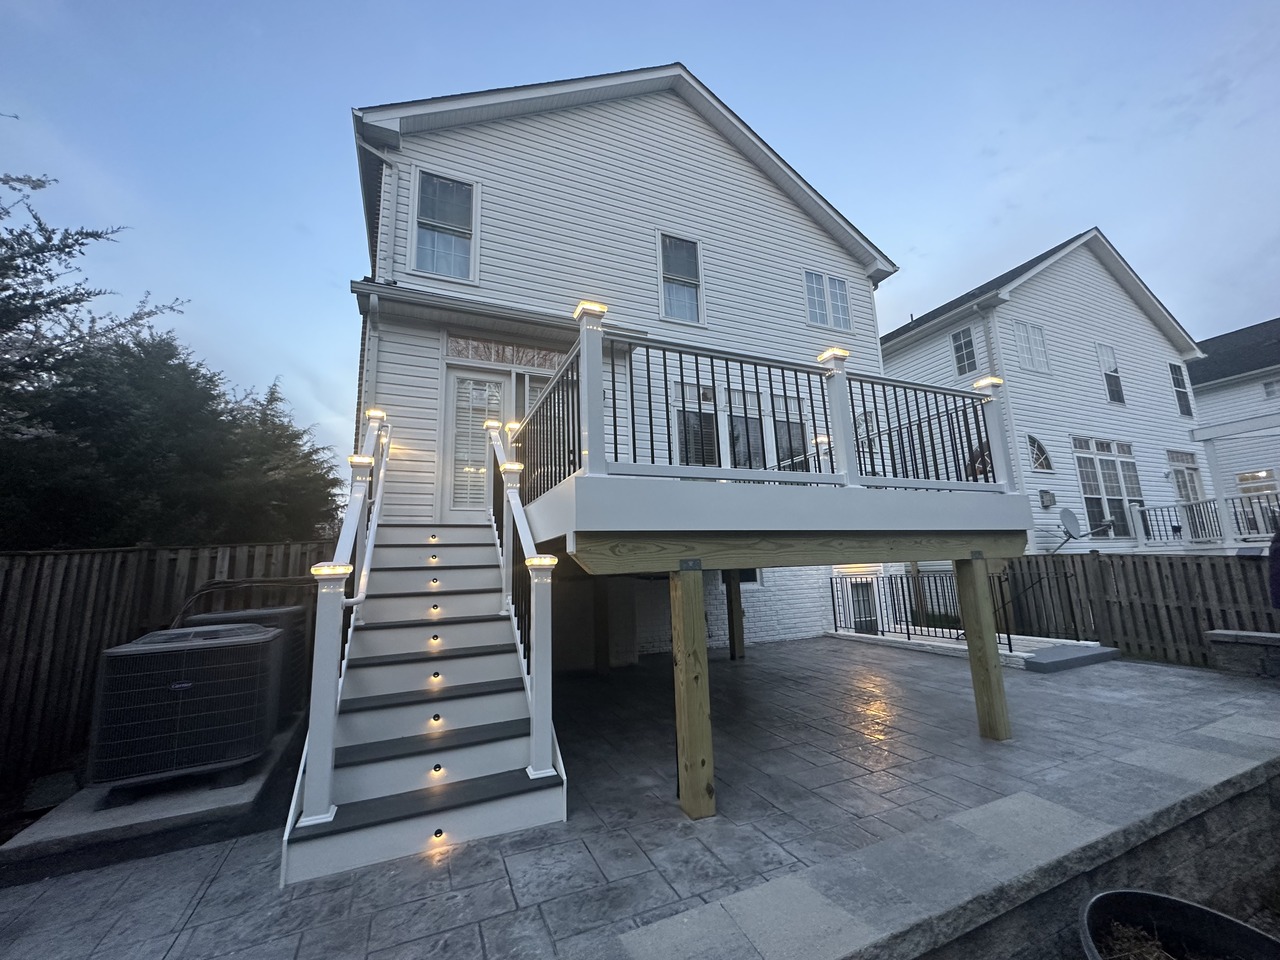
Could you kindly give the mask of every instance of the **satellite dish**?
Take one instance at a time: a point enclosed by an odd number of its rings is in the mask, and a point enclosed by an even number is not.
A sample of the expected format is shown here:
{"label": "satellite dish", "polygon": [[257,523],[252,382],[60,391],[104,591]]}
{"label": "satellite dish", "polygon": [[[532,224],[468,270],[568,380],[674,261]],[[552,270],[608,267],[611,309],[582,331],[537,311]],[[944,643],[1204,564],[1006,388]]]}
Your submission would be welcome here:
{"label": "satellite dish", "polygon": [[1070,508],[1063,508],[1059,514],[1061,526],[1068,537],[1072,539],[1081,537],[1082,528],[1078,518]]}

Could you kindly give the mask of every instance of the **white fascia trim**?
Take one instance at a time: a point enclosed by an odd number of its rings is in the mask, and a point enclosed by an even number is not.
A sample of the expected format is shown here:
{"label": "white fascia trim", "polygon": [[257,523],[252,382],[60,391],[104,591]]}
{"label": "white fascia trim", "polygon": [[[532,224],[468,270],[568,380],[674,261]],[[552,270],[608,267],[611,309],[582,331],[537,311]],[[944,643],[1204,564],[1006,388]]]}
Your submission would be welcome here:
{"label": "white fascia trim", "polygon": [[965,321],[985,320],[986,314],[1011,298],[1001,289],[958,306],[948,314],[930,321],[917,330],[893,339],[886,343],[881,337],[882,353],[887,356],[907,347],[949,330],[954,323]]}

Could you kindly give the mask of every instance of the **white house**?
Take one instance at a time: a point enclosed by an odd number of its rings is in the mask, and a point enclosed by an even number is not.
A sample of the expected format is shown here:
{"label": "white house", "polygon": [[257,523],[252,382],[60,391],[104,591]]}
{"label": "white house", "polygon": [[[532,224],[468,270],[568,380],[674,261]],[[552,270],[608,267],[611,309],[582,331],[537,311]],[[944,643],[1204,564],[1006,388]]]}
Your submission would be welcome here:
{"label": "white house", "polygon": [[1200,346],[1206,356],[1187,365],[1202,428],[1198,433],[1214,452],[1214,470],[1228,519],[1226,530],[1240,539],[1263,539],[1275,530],[1275,518],[1280,511],[1280,317],[1204,340]]}
{"label": "white house", "polygon": [[[1164,532],[1166,550],[1177,526],[1184,544],[1207,533],[1209,481],[1200,445],[1189,440],[1198,418],[1185,363],[1201,355],[1194,341],[1096,226],[1067,240],[881,337],[886,372],[892,377],[955,386],[969,385],[984,377],[1002,378],[1009,449],[1016,486],[1028,494],[1034,518],[1027,551],[1045,553],[1062,545],[1061,509],[1070,508],[1092,535],[1068,543],[1060,549],[1128,551]],[[1190,511],[1169,506],[1176,501],[1193,504]],[[1153,507],[1136,519],[1133,507]]]}
{"label": "white house", "polygon": [[[706,675],[707,632],[725,631],[738,657],[746,634],[808,635],[829,627],[831,565],[898,560],[954,560],[966,591],[979,718],[983,736],[1009,736],[986,582],[986,559],[1021,554],[1030,518],[1024,497],[1008,495],[1004,467],[977,469],[989,432],[1002,430],[998,399],[982,394],[883,379],[872,290],[897,267],[682,65],[365,108],[353,113],[371,273],[352,285],[362,318],[359,406],[364,440],[354,461],[353,499],[333,563],[322,567],[307,753],[287,827],[284,877],[291,881],[563,817],[566,776],[551,724],[551,666],[609,668],[647,649],[672,650],[681,804],[691,817],[715,812],[715,788]],[[343,583],[355,616],[338,680]]]}

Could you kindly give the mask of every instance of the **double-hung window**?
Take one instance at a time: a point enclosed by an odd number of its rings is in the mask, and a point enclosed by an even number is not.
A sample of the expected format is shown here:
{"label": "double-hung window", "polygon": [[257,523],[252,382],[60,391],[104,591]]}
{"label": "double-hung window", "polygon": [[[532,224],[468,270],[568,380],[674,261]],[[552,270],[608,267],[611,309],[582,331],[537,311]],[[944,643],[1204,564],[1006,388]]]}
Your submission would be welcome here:
{"label": "double-hung window", "polygon": [[774,435],[778,469],[805,473],[811,469],[801,402],[799,397],[774,395],[772,399]]}
{"label": "double-hung window", "polygon": [[964,376],[974,373],[977,368],[976,353],[972,337],[971,327],[966,327],[951,334],[951,342],[956,370],[959,376]]}
{"label": "double-hung window", "polygon": [[[1127,513],[1127,505],[1143,506],[1144,502],[1131,444],[1091,438],[1073,437],[1072,441],[1090,530],[1096,530],[1093,536],[1129,538],[1134,536]],[[1109,522],[1110,528],[1098,530]]]}
{"label": "double-hung window", "polygon": [[1099,363],[1104,379],[1108,400],[1117,403],[1124,404],[1125,400],[1116,356],[1113,348],[1107,345],[1099,343],[1096,346]]}
{"label": "double-hung window", "polygon": [[415,268],[420,271],[450,278],[469,280],[473,278],[474,258],[474,185],[446,178],[427,172],[421,172],[419,182]]}
{"label": "double-hung window", "polygon": [[1014,326],[1020,365],[1024,370],[1040,372],[1050,372],[1043,328],[1038,325],[1015,320]]}
{"label": "double-hung window", "polygon": [[679,463],[683,465],[704,466],[720,466],[716,389],[714,387],[697,383],[684,382],[677,385],[679,405],[673,412],[676,427]]}
{"label": "double-hung window", "polygon": [[766,465],[762,412],[759,393],[730,388],[730,413],[728,422],[731,460],[731,465],[736,468],[764,469]]}
{"label": "double-hung window", "polygon": [[1264,399],[1270,400],[1280,398],[1280,380],[1271,380],[1263,382],[1262,387],[1263,387]]}
{"label": "double-hung window", "polygon": [[700,322],[700,272],[698,243],[662,233],[660,243],[660,251],[662,278],[662,317],[689,322]]}
{"label": "double-hung window", "polygon": [[1194,415],[1184,369],[1180,363],[1170,363],[1169,368],[1174,394],[1180,414],[1189,417]]}
{"label": "double-hung window", "polygon": [[851,330],[851,316],[847,282],[843,279],[805,270],[805,283],[809,323],[844,330]]}

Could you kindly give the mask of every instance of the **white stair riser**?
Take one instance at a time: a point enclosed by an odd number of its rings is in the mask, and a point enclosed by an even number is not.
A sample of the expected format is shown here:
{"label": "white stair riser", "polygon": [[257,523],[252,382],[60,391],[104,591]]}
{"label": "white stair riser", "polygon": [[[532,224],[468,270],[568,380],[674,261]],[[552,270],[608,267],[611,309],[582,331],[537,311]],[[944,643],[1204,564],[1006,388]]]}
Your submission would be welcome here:
{"label": "white stair riser", "polygon": [[[334,769],[333,802],[340,804],[411,791],[436,784],[480,777],[527,766],[529,762],[530,737],[524,736],[393,759]],[[438,774],[433,770],[435,763],[443,768]]]}
{"label": "white stair riser", "polygon": [[351,656],[372,656],[432,650],[443,650],[500,643],[514,643],[514,629],[509,619],[468,623],[431,625],[363,631],[357,631],[351,650]]}
{"label": "white stair riser", "polygon": [[376,534],[376,542],[379,546],[405,544],[425,545],[429,544],[446,545],[471,544],[492,545],[497,541],[493,528],[487,524],[459,527],[437,526],[380,526]]}
{"label": "white stair riser", "polygon": [[[444,812],[290,844],[287,852],[284,875],[287,883],[312,879],[450,845],[565,820],[565,787],[561,786]],[[436,828],[445,831],[440,839],[433,837]]]}
{"label": "white stair riser", "polygon": [[438,689],[445,686],[513,678],[520,675],[520,661],[513,647],[512,651],[492,655],[456,658],[433,662],[422,662],[356,667],[350,669],[343,681],[344,697],[357,697],[414,690]]}
{"label": "white stair riser", "polygon": [[[452,699],[433,704],[417,704],[340,714],[337,720],[335,735],[337,747],[513,719],[527,718],[529,714],[526,696],[523,690]],[[438,723],[431,719],[435,713],[442,717]]]}
{"label": "white stair riser", "polygon": [[499,558],[496,544],[453,545],[397,545],[385,546],[378,543],[374,547],[373,563],[374,567],[424,567],[482,563],[489,564],[497,563]]}
{"label": "white stair riser", "polygon": [[369,593],[431,591],[461,589],[496,588],[501,587],[501,570],[498,566],[372,571],[369,582]]}
{"label": "white stair riser", "polygon": [[419,594],[410,596],[384,597],[369,596],[361,606],[364,623],[372,623],[407,620],[434,620],[452,617],[485,616],[500,613],[502,609],[502,595],[496,591],[480,593],[444,594]]}

